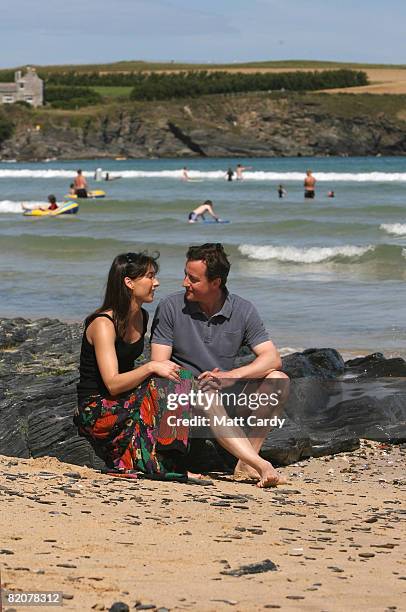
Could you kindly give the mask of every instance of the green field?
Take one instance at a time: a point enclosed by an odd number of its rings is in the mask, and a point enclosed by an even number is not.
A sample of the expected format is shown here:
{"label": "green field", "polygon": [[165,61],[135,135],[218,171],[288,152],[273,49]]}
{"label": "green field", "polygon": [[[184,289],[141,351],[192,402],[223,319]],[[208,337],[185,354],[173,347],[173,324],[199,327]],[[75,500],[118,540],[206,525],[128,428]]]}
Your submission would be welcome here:
{"label": "green field", "polygon": [[128,98],[133,88],[131,87],[127,87],[123,86],[123,87],[118,86],[114,87],[104,86],[100,86],[96,87],[90,87],[102,96],[108,98],[119,98],[123,97]]}

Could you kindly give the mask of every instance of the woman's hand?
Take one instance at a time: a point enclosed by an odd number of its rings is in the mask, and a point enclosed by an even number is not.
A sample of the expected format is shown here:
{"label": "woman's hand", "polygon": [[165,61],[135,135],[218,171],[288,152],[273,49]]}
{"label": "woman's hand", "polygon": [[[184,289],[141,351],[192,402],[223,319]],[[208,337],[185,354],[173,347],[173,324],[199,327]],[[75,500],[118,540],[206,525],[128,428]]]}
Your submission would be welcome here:
{"label": "woman's hand", "polygon": [[176,382],[180,382],[179,372],[181,368],[179,365],[169,360],[163,361],[151,361],[150,364],[151,372],[159,377],[166,378]]}

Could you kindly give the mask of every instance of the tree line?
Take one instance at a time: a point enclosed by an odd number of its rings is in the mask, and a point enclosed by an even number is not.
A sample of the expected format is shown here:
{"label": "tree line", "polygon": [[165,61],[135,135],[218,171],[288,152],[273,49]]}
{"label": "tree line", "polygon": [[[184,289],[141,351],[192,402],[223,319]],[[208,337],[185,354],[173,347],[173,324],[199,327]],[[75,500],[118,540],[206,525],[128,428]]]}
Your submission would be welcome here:
{"label": "tree line", "polygon": [[[359,86],[369,84],[366,72],[346,69],[335,70],[282,72],[278,73],[264,72],[254,72],[250,73],[197,70],[193,71],[165,72],[100,73],[96,72],[82,73],[72,71],[55,73],[39,71],[39,76],[45,80],[45,101],[57,108],[77,108],[82,106],[98,104],[102,101],[102,96],[91,88],[99,86],[110,87],[132,87],[130,100],[160,100],[216,94],[225,94],[266,91],[270,92],[291,91],[300,92]],[[13,80],[7,70],[0,73],[0,82],[7,77]]]}

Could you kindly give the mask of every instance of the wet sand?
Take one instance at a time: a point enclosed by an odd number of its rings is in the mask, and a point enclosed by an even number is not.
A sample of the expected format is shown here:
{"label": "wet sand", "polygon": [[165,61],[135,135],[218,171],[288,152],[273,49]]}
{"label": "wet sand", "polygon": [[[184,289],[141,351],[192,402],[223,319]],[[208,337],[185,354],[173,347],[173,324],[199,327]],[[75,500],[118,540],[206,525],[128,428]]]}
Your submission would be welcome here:
{"label": "wet sand", "polygon": [[406,513],[405,448],[384,446],[374,442],[364,442],[356,452],[304,461],[282,469],[290,483],[277,489],[260,490],[250,483],[234,482],[230,476],[213,475],[212,484],[203,485],[156,482],[144,480],[132,481],[106,476],[89,469],[62,463],[53,458],[27,459],[0,457],[0,490],[2,499],[0,563],[3,588],[19,591],[64,591],[64,610],[108,610],[114,602],[123,601],[132,609],[138,603],[138,609],[156,609],[212,611],[233,609],[243,611],[271,609],[340,612],[344,610],[402,610],[406,593],[405,523]]}

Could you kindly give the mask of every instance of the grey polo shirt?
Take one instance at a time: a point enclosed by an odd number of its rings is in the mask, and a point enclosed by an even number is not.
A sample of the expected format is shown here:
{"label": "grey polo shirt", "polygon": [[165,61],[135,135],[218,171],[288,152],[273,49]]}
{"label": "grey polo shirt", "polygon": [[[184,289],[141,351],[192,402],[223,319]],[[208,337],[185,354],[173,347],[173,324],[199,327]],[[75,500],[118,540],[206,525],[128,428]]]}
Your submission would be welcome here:
{"label": "grey polo shirt", "polygon": [[224,304],[219,312],[210,317],[201,311],[197,303],[185,300],[185,294],[183,290],[161,300],[156,311],[151,330],[151,343],[172,346],[172,360],[197,375],[204,371],[217,367],[223,370],[231,370],[240,347],[245,345],[252,348],[270,339],[255,307],[248,301],[234,294],[227,294]]}

